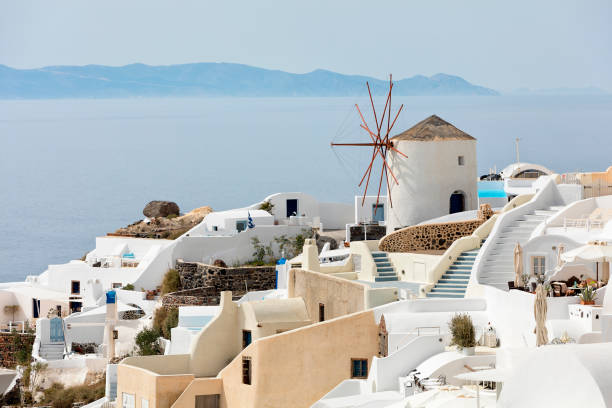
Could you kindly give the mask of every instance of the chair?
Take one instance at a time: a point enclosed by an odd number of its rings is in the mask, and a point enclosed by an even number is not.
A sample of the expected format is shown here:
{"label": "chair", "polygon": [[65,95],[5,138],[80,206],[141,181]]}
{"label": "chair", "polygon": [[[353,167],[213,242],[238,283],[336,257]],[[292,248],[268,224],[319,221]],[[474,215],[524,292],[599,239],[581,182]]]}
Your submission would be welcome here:
{"label": "chair", "polygon": [[559,296],[565,296],[567,292],[567,284],[563,282],[552,282],[551,285],[555,293],[559,292]]}

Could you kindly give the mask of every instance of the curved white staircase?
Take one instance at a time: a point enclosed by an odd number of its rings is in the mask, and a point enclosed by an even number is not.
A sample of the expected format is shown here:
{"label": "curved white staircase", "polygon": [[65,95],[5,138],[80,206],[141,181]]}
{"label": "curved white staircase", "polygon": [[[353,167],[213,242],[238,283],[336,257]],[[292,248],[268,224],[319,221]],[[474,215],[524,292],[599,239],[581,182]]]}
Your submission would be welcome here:
{"label": "curved white staircase", "polygon": [[490,247],[486,254],[484,259],[481,259],[482,267],[482,272],[479,278],[479,283],[496,287],[502,290],[508,290],[508,282],[513,281],[515,276],[514,267],[514,250],[517,242],[522,246],[528,241],[530,236],[533,231],[539,224],[558,212],[564,206],[552,206],[542,209],[534,210],[521,216],[502,228],[495,236],[489,237],[489,243]]}

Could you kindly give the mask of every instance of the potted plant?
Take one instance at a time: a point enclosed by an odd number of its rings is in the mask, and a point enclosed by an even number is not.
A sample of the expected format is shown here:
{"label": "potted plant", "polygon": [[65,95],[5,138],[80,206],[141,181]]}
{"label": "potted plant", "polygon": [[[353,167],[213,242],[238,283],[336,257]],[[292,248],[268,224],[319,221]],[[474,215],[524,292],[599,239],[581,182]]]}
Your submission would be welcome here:
{"label": "potted plant", "polygon": [[471,317],[467,314],[457,314],[450,320],[449,327],[452,338],[452,344],[457,346],[465,355],[474,355],[476,343],[475,334],[475,329]]}
{"label": "potted plant", "polygon": [[581,291],[580,295],[580,303],[583,305],[594,305],[595,303],[595,291],[594,287],[590,285],[586,285]]}

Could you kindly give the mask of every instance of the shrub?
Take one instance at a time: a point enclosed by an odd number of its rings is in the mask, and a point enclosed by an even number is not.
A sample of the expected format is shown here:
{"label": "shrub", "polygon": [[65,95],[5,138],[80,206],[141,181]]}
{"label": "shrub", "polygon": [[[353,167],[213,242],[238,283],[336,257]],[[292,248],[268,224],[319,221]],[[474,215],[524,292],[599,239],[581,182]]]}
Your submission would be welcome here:
{"label": "shrub", "polygon": [[161,294],[162,296],[168,293],[177,292],[180,288],[180,275],[176,269],[169,269],[164,276],[161,286]]}
{"label": "shrub", "polygon": [[133,291],[135,289],[134,285],[130,283],[131,284],[128,284],[121,288],[124,290],[128,290]]}
{"label": "shrub", "polygon": [[23,336],[18,333],[14,331],[11,335],[12,338],[13,348],[15,355],[16,362],[20,365],[28,365],[31,360],[32,349],[32,345],[25,336]]}
{"label": "shrub", "polygon": [[169,219],[173,219],[178,217],[178,215],[176,214],[170,214],[165,218]]}
{"label": "shrub", "polygon": [[157,309],[154,313],[153,320],[153,330],[157,331],[158,334],[166,339],[171,339],[171,329],[178,325],[178,308],[174,308],[168,309],[162,307]]}
{"label": "shrub", "polygon": [[215,261],[214,259],[213,265],[217,267],[223,267],[223,268],[227,267],[227,265],[224,261],[220,259],[216,259]]}
{"label": "shrub", "polygon": [[460,349],[472,347],[476,346],[475,329],[470,316],[467,314],[455,314],[449,323],[449,327],[452,337],[452,344],[457,345]]}
{"label": "shrub", "polygon": [[135,343],[137,348],[136,353],[141,356],[156,355],[162,354],[162,349],[158,339],[159,339],[160,334],[158,330],[145,328],[136,334]]}
{"label": "shrub", "polygon": [[168,312],[166,318],[162,327],[162,333],[163,337],[169,340],[171,339],[171,329],[178,326],[178,308],[171,308]]}
{"label": "shrub", "polygon": [[105,394],[105,379],[103,378],[92,384],[85,384],[66,388],[61,384],[57,383],[53,383],[48,389],[44,390],[43,400],[39,402],[45,405],[50,405],[54,408],[71,408],[74,403],[82,403],[87,404],[102,398]]}
{"label": "shrub", "polygon": [[273,205],[270,201],[264,201],[259,207],[258,209],[261,210],[268,212],[269,214],[273,214],[272,211],[274,207],[274,203]]}
{"label": "shrub", "polygon": [[164,238],[170,240],[174,240],[178,238],[188,231],[191,228],[189,227],[184,227],[186,228],[181,228],[174,230],[168,235]]}

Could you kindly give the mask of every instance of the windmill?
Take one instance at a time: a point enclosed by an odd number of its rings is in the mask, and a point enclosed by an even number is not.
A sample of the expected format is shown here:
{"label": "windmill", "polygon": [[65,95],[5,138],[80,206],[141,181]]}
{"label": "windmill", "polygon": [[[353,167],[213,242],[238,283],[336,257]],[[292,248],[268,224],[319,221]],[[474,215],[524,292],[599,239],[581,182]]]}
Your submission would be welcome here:
{"label": "windmill", "polygon": [[[383,180],[389,188],[389,176],[391,176],[395,184],[399,184],[397,179],[387,162],[386,157],[388,151],[391,150],[407,158],[407,156],[394,147],[392,142],[389,138],[390,133],[399,115],[403,108],[402,104],[391,122],[392,110],[391,106],[393,83],[391,74],[389,80],[389,90],[387,96],[386,102],[379,121],[375,107],[370,86],[367,81],[366,84],[375,122],[375,128],[371,129],[367,123],[358,104],[354,104],[361,120],[360,126],[366,133],[370,140],[369,142],[339,143],[331,143],[332,148],[336,146],[371,147],[372,151],[370,162],[358,185],[360,188],[365,180],[365,187],[362,200],[362,206],[364,205],[373,169],[378,158],[382,160],[376,204],[374,208],[375,215],[378,207]],[[389,202],[392,208],[393,204],[389,193]],[[385,118],[386,120],[386,130],[384,130],[385,126]]]}

